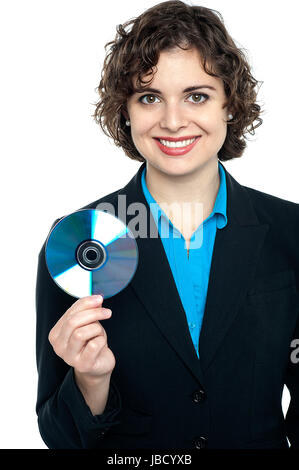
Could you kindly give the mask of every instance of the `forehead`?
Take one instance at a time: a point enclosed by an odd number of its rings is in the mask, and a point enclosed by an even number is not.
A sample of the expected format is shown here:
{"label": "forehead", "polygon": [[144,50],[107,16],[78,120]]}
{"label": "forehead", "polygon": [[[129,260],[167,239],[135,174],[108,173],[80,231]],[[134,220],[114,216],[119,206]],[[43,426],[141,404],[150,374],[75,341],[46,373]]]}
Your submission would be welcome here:
{"label": "forehead", "polygon": [[[154,68],[154,73],[152,74],[148,73],[141,77],[147,81],[151,79],[151,83],[147,86],[155,86],[155,88],[163,87],[171,85],[172,88],[179,87],[184,88],[189,85],[195,84],[199,85],[204,84],[209,85],[215,88],[222,88],[222,81],[219,77],[214,77],[206,73],[202,65],[202,58],[199,52],[196,48],[185,50],[177,47],[170,50],[164,50],[160,52],[157,64]],[[133,78],[134,89],[136,88],[137,82],[137,73]]]}

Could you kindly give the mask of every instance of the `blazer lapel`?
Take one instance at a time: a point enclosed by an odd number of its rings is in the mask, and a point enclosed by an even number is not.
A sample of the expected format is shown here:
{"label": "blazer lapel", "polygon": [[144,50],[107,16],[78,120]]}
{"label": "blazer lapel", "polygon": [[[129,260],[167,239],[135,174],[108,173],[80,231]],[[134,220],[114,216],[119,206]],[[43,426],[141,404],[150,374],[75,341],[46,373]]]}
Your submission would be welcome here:
{"label": "blazer lapel", "polygon": [[251,282],[254,278],[256,266],[265,237],[269,227],[267,224],[260,224],[245,188],[232,177],[223,166],[226,175],[227,189],[227,213],[228,223],[223,229],[217,230],[213,252],[205,311],[200,336],[200,359],[203,372],[208,368],[228,330],[238,314],[238,308],[244,299]]}
{"label": "blazer lapel", "polygon": [[[225,169],[227,185],[227,212],[228,224],[221,230],[217,230],[212,260],[206,305],[200,338],[200,360],[198,360],[190,334],[185,313],[164,249],[162,241],[159,236],[154,238],[150,236],[150,228],[155,226],[154,220],[143,193],[141,183],[141,175],[146,163],[143,163],[136,174],[126,186],[116,194],[115,198],[121,196],[126,198],[125,204],[126,210],[119,211],[119,200],[114,202],[116,214],[122,221],[131,227],[139,207],[135,203],[142,203],[146,210],[143,214],[143,224],[146,219],[146,234],[136,237],[139,254],[138,265],[134,276],[129,286],[143,304],[146,310],[161,332],[166,340],[200,383],[204,384],[204,370],[208,367],[237,313],[238,306],[246,293],[247,287],[254,275],[254,267],[260,251],[268,226],[259,224],[245,190]],[[132,211],[128,210],[131,203],[136,205],[131,207]]]}

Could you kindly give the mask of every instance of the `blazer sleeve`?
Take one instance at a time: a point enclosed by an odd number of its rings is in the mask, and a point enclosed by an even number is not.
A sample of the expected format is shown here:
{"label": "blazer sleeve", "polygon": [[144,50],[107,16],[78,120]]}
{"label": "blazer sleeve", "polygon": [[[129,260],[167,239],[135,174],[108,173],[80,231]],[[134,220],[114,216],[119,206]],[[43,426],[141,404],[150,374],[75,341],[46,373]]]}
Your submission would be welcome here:
{"label": "blazer sleeve", "polygon": [[[296,345],[297,354],[293,347],[291,350],[294,354],[291,353],[287,369],[285,383],[289,391],[290,395],[290,402],[286,416],[285,420],[287,437],[290,442],[291,448],[299,448],[299,355],[298,350],[299,328],[299,320],[298,318],[295,330],[293,336],[293,340],[296,340],[297,346]],[[298,306],[298,317],[299,315],[299,304]]]}
{"label": "blazer sleeve", "polygon": [[[64,362],[54,351],[48,339],[49,332],[58,320],[74,302],[74,298],[58,287],[51,277],[46,266],[45,253],[46,241],[41,249],[38,258],[36,285],[36,354],[38,377],[38,385],[36,407],[36,411],[38,418],[38,425],[41,437],[49,449],[76,449],[101,448],[105,431],[119,422],[118,415],[121,410],[121,396],[111,376],[108,400],[104,412],[100,415],[93,415],[75,381],[73,368]],[[59,219],[54,222],[53,227]]]}
{"label": "blazer sleeve", "polygon": [[[299,448],[299,353],[298,349],[299,333],[299,253],[297,247],[298,236],[294,236],[293,243],[292,255],[294,266],[294,270],[296,282],[297,302],[297,322],[292,337],[290,347],[290,354],[286,373],[285,382],[290,394],[290,401],[287,413],[285,419],[286,433],[291,446],[291,448]],[[293,234],[299,234],[299,225],[297,230],[290,232]],[[293,341],[295,344],[295,350],[292,346]],[[298,217],[292,219],[295,220],[299,220]]]}

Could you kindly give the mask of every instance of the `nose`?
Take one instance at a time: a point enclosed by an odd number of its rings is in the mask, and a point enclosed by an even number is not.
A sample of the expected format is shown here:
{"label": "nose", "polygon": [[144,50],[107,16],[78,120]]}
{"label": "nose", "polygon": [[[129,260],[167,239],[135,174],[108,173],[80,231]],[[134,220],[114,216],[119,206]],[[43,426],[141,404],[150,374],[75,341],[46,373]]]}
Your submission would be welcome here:
{"label": "nose", "polygon": [[180,128],[188,126],[189,121],[187,117],[186,113],[178,104],[175,103],[171,104],[166,104],[162,112],[162,115],[160,119],[160,124],[161,128],[169,130],[173,132],[177,132]]}

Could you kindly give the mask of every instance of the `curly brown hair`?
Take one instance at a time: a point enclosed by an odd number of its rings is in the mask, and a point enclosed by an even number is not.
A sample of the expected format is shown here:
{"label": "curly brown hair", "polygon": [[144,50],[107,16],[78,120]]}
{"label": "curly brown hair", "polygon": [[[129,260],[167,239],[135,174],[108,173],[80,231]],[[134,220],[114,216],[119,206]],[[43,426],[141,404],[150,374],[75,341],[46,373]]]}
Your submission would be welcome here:
{"label": "curly brown hair", "polygon": [[227,100],[225,104],[233,115],[233,120],[228,121],[227,135],[224,143],[218,154],[218,160],[225,161],[240,157],[246,148],[246,133],[255,134],[255,128],[259,127],[263,121],[259,116],[263,112],[256,101],[257,93],[256,87],[259,82],[252,76],[245,54],[238,48],[225,28],[222,16],[218,11],[200,6],[190,6],[179,0],[173,0],[160,3],[150,8],[138,17],[117,26],[115,39],[105,44],[105,49],[110,46],[109,52],[105,58],[102,70],[100,83],[96,90],[100,94],[93,117],[108,137],[112,137],[116,146],[121,147],[129,158],[143,162],[144,158],[137,150],[132,139],[130,130],[125,123],[126,101],[133,93],[132,77],[137,75],[137,86],[141,88],[143,84],[148,85],[152,80],[146,82],[143,78],[154,73],[153,69],[158,62],[160,52],[179,47],[184,50],[195,47],[199,51],[203,69],[208,74],[222,79]]}

